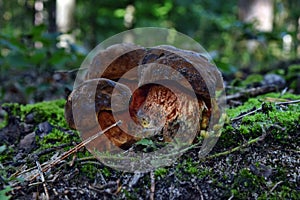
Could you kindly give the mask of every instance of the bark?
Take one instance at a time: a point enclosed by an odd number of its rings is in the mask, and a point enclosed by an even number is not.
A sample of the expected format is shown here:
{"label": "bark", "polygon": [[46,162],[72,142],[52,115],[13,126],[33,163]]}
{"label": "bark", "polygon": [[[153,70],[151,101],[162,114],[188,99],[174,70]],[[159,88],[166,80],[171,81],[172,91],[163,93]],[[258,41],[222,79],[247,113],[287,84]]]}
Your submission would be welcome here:
{"label": "bark", "polygon": [[70,32],[72,31],[74,23],[75,4],[75,0],[56,0],[56,22],[57,28],[59,32],[63,33],[59,38],[60,41],[58,45],[61,47],[68,48],[70,44],[71,43],[75,43],[75,37]]}
{"label": "bark", "polygon": [[273,0],[239,0],[239,19],[245,22],[255,22],[255,28],[260,31],[271,32],[273,28]]}
{"label": "bark", "polygon": [[56,1],[49,1],[48,10],[48,21],[49,25],[48,30],[50,33],[53,33],[57,31],[56,22]]}
{"label": "bark", "polygon": [[71,30],[72,30],[74,22],[75,3],[75,0],[56,0],[56,21],[57,27],[59,31],[65,33]]}

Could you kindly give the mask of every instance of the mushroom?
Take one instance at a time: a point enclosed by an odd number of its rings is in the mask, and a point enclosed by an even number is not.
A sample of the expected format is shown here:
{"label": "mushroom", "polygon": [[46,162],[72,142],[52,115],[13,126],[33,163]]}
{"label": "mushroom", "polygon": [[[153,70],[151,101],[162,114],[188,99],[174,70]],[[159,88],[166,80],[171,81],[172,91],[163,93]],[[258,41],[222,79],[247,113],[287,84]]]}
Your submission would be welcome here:
{"label": "mushroom", "polygon": [[150,48],[146,48],[131,44],[117,44],[99,52],[95,57],[88,69],[81,84],[76,87],[69,96],[65,108],[65,117],[70,127],[80,131],[83,140],[119,121],[122,120],[122,125],[114,127],[86,146],[101,151],[107,151],[120,148],[126,150],[143,138],[154,138],[164,143],[168,143],[178,139],[182,142],[191,143],[201,131],[209,131],[210,124],[214,124],[218,122],[221,113],[218,100],[218,91],[222,91],[223,87],[222,77],[218,70],[207,58],[196,52],[179,49],[172,46],[163,45]]}

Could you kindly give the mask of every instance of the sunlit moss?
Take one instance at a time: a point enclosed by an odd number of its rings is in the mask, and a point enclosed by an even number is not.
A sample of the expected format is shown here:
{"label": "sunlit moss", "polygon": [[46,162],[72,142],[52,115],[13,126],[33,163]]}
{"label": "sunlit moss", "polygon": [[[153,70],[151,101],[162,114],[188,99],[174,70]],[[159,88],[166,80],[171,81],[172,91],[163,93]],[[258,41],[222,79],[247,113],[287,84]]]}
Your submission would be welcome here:
{"label": "sunlit moss", "polygon": [[263,76],[259,74],[252,74],[248,76],[247,77],[246,79],[242,81],[242,85],[246,86],[249,85],[256,83],[258,83],[262,81],[263,80]]}
{"label": "sunlit moss", "polygon": [[33,113],[34,114],[34,118],[40,122],[47,121],[51,124],[55,124],[55,125],[63,127],[67,127],[67,124],[64,115],[64,106],[66,101],[63,99],[59,99],[61,100],[47,101],[34,104],[22,105],[20,107],[21,115],[21,119],[24,120],[27,114]]}
{"label": "sunlit moss", "polygon": [[8,118],[7,114],[5,114],[4,119],[3,121],[0,121],[0,129],[4,128],[7,124],[7,116]]}
{"label": "sunlit moss", "polygon": [[[47,121],[51,124],[58,126],[64,127],[68,127],[64,116],[64,106],[66,101],[64,99],[60,99],[60,100],[49,101],[39,102],[39,103],[23,105],[15,103],[6,103],[1,106],[4,107],[9,107],[9,110],[11,110],[11,114],[15,116],[19,116],[21,119],[21,121],[25,121],[27,116],[31,114],[33,115],[33,119],[35,123],[40,123],[46,121]],[[5,123],[7,122],[2,122]]]}
{"label": "sunlit moss", "polygon": [[[226,123],[222,130],[222,134],[220,140],[217,144],[223,147],[233,146],[237,145],[235,141],[240,141],[241,137],[245,137],[244,139],[256,138],[260,136],[264,133],[271,135],[277,142],[285,142],[282,139],[295,134],[299,125],[300,117],[300,104],[276,105],[275,102],[285,102],[291,100],[295,100],[300,99],[300,95],[296,95],[287,93],[281,96],[280,93],[269,93],[255,98],[251,98],[242,105],[235,108],[227,108],[227,114],[231,120],[239,116],[242,116],[241,119]],[[254,113],[247,114],[252,111]]]}
{"label": "sunlit moss", "polygon": [[167,173],[169,171],[165,168],[161,167],[161,168],[156,169],[154,173],[155,173],[155,177],[156,176],[164,177]]}
{"label": "sunlit moss", "polygon": [[[282,96],[281,97],[280,93],[267,93],[269,94],[259,96],[254,98],[250,98],[250,99],[243,103],[244,104],[235,108],[228,108],[226,111],[226,112],[229,117],[230,118],[234,118],[243,113],[248,112],[252,110],[254,110],[262,106],[262,102],[266,101],[266,102],[270,101],[270,98],[272,98],[272,101],[275,102],[279,102],[289,100],[295,100],[300,99],[300,95],[296,95],[288,93],[287,93]],[[298,108],[299,110],[299,105]]]}
{"label": "sunlit moss", "polygon": [[298,75],[300,74],[300,65],[292,65],[288,67],[288,72],[286,77],[288,81],[289,80],[290,80],[294,78]]}
{"label": "sunlit moss", "polygon": [[62,131],[58,130],[54,128],[50,133],[39,139],[38,140],[38,144],[39,144],[41,148],[37,150],[40,151],[41,149],[45,149],[57,146],[64,144],[69,144],[74,141],[74,142],[78,142],[79,140],[79,136],[76,137],[76,136],[68,134]]}

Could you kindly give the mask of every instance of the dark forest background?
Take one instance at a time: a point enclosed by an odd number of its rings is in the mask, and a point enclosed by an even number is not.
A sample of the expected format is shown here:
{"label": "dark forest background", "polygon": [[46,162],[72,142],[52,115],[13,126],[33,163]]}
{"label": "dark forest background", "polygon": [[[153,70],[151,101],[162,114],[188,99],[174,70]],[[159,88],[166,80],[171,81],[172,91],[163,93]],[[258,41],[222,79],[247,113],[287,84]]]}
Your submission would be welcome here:
{"label": "dark forest background", "polygon": [[[14,102],[29,103],[62,97],[66,87],[71,89],[73,77],[70,70],[78,68],[89,51],[104,40],[120,32],[139,27],[163,27],[177,30],[193,38],[202,45],[208,51],[227,80],[238,79],[243,80],[252,73],[263,74],[271,71],[280,75],[287,75],[285,69],[290,65],[299,63],[300,47],[300,1],[288,0],[248,0],[232,1],[188,0],[184,1],[178,0],[151,1],[117,0],[113,1],[107,0],[96,1],[74,0],[13,0],[9,1],[0,0],[0,102]],[[297,87],[297,83],[291,83],[291,87]],[[289,76],[296,76],[295,72]]]}
{"label": "dark forest background", "polygon": [[[300,0],[163,0],[142,1],[138,0],[0,0],[0,199],[181,199],[300,199],[300,170],[299,166],[300,128]],[[196,113],[184,111],[185,107],[171,110],[180,114],[166,122],[160,133],[149,125],[143,126],[146,134],[155,130],[155,135],[147,136],[132,145],[130,133],[126,137],[118,131],[104,133],[111,138],[130,143],[130,147],[124,155],[137,151],[143,155],[167,147],[165,142],[159,142],[164,134],[172,136],[171,152],[161,158],[173,159],[175,155],[185,153],[170,166],[155,169],[153,173],[129,173],[115,170],[102,164],[83,147],[82,131],[71,130],[67,124],[64,116],[65,112],[66,98],[72,89],[77,72],[83,60],[92,49],[109,37],[124,31],[141,27],[162,27],[176,30],[193,38],[206,49],[223,75],[226,92],[226,116],[220,116],[220,121],[226,122],[217,124],[211,128],[220,114],[214,102],[205,105],[202,100],[208,100],[204,89],[204,96],[197,95],[201,108],[201,129],[194,144],[182,150],[177,147],[176,130],[182,130],[180,118],[188,119],[183,127],[190,127],[191,117]],[[105,99],[98,110],[87,119],[86,111],[81,118],[89,135],[99,126],[90,126],[88,119],[98,117],[99,125],[113,123],[112,118],[100,118],[100,112],[114,114],[109,102]],[[208,156],[199,160],[198,152],[206,151],[216,136],[220,138]],[[102,90],[102,86],[98,97],[109,96],[110,92]],[[113,154],[111,158],[123,164],[122,158]],[[93,141],[97,148],[107,145]],[[135,113],[139,108],[129,106]],[[150,94],[148,90],[139,94],[146,95]],[[150,157],[146,156],[144,160],[147,164]],[[158,157],[150,164],[158,162]],[[215,117],[208,117],[212,112]],[[187,69],[186,75],[191,75]],[[153,122],[150,114],[149,121]],[[222,133],[219,137],[219,129]]]}

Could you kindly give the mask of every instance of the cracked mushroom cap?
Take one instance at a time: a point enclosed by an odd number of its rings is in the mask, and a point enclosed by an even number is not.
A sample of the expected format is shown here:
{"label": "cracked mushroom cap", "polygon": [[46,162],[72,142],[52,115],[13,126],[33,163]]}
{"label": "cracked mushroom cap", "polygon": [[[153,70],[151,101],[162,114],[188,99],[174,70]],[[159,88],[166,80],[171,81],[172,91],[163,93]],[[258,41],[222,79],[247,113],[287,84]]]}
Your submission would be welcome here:
{"label": "cracked mushroom cap", "polygon": [[[65,108],[65,117],[70,127],[77,129],[84,127],[81,137],[85,139],[116,122],[116,116],[122,118],[122,127],[114,127],[98,138],[90,144],[98,149],[111,148],[115,146],[126,149],[143,137],[162,134],[162,141],[171,141],[179,126],[185,120],[186,130],[195,129],[199,131],[207,128],[212,112],[218,116],[218,108],[216,101],[216,91],[223,88],[222,78],[218,69],[203,56],[195,52],[178,49],[172,46],[165,45],[147,48],[129,44],[116,44],[98,53],[94,58],[85,76],[85,80],[77,87],[73,91],[68,98]],[[90,102],[88,106],[83,103]],[[193,120],[198,115],[197,121]],[[75,113],[75,109],[81,111]]]}

